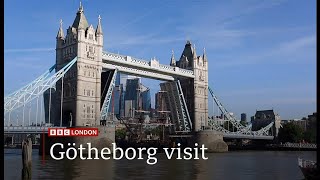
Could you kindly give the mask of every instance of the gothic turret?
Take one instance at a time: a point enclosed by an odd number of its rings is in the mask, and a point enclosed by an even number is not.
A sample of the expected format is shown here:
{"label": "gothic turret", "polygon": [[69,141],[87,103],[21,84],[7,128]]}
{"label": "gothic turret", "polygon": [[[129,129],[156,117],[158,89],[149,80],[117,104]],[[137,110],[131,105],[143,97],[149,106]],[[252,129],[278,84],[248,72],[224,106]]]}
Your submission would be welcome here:
{"label": "gothic turret", "polygon": [[79,29],[87,29],[89,26],[86,18],[84,14],[83,6],[82,5],[80,1],[80,6],[78,10],[77,15],[73,23],[72,27]]}
{"label": "gothic turret", "polygon": [[64,39],[64,34],[62,24],[62,20],[60,20],[60,25],[56,38],[59,39]]}
{"label": "gothic turret", "polygon": [[103,34],[102,30],[101,21],[101,17],[99,14],[98,20],[98,24],[96,30],[96,35],[102,34],[101,35]]}
{"label": "gothic turret", "polygon": [[[181,67],[179,68],[184,68],[188,69],[193,68],[195,62],[197,62],[197,56],[195,50],[195,49],[192,45],[190,41],[191,40],[187,40],[186,45],[185,43],[185,47],[179,60],[177,63],[177,66]],[[185,66],[181,66],[182,64],[187,65]],[[184,61],[186,61],[185,63],[181,63]]]}

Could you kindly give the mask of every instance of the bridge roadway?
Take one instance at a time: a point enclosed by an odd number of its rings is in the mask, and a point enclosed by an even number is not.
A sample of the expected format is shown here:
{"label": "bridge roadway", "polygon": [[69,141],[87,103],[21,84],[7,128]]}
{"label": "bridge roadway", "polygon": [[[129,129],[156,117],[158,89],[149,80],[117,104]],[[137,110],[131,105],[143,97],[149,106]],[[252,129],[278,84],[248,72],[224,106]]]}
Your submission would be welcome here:
{"label": "bridge roadway", "polygon": [[264,140],[273,140],[274,138],[274,136],[257,135],[253,135],[239,134],[227,133],[223,133],[223,137],[229,139],[249,139]]}
{"label": "bridge roadway", "polygon": [[144,60],[135,58],[134,57],[117,54],[108,52],[102,52],[103,69],[118,69],[118,71],[128,74],[137,75],[144,77],[151,78],[159,80],[172,81],[177,77],[194,78],[194,74],[192,70],[188,70],[177,67],[173,67],[168,65],[160,64],[158,60],[153,59],[149,61]]}

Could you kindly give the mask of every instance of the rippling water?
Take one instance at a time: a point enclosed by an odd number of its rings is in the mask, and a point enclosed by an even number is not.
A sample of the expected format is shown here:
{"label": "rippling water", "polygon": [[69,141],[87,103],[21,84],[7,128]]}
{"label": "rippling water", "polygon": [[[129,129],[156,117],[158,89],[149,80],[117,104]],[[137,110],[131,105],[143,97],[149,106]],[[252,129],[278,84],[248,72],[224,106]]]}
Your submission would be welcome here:
{"label": "rippling water", "polygon": [[[186,179],[215,179],[219,180],[222,179],[269,180],[282,180],[286,179],[291,180],[299,180],[303,179],[303,175],[298,167],[297,157],[313,160],[316,160],[316,151],[305,152],[297,151],[293,152],[285,151],[235,151],[224,153],[207,153],[209,160],[175,160],[177,159],[168,160],[165,154],[157,154],[158,163],[154,165],[148,165],[146,162],[146,155],[143,160],[128,160],[124,159],[118,160],[80,160],[82,159],[56,161],[47,156],[44,163],[41,156],[38,155],[38,150],[34,150],[32,156],[33,160],[32,175],[33,179],[118,179],[151,179],[155,180]],[[21,149],[4,149],[4,175],[5,179],[21,179],[21,170],[22,166],[21,153]]]}

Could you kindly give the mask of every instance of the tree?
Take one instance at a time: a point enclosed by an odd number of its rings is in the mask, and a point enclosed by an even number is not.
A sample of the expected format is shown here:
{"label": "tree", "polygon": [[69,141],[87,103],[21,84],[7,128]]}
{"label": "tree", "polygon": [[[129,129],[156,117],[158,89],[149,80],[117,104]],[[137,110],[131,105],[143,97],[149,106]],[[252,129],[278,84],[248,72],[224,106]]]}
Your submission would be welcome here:
{"label": "tree", "polygon": [[115,138],[118,139],[125,139],[126,134],[126,130],[124,129],[117,129],[115,132]]}
{"label": "tree", "polygon": [[301,141],[303,138],[303,129],[299,126],[291,122],[289,123],[284,124],[282,128],[280,128],[278,136],[278,140],[281,142],[285,143],[286,142],[296,143]]}
{"label": "tree", "polygon": [[233,132],[237,131],[237,128],[233,126],[233,124],[232,123],[227,121],[228,122],[225,122],[223,126],[224,128],[225,129],[230,131]]}
{"label": "tree", "polygon": [[159,125],[158,127],[151,129],[150,133],[154,135],[156,135],[160,136],[162,132],[162,129]]}
{"label": "tree", "polygon": [[316,143],[316,132],[312,130],[308,130],[304,132],[303,135],[304,140],[309,143]]}
{"label": "tree", "polygon": [[248,122],[246,121],[240,121],[240,124],[244,125],[242,126],[247,126],[248,124]]}

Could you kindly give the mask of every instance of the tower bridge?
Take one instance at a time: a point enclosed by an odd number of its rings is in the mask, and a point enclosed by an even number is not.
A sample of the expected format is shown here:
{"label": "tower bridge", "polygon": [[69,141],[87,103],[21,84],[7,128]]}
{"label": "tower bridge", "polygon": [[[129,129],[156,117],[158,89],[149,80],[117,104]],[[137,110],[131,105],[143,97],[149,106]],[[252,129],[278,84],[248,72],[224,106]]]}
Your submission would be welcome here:
{"label": "tower bridge", "polygon": [[[222,137],[236,137],[273,139],[273,136],[268,134],[271,124],[267,127],[259,131],[253,132],[250,127],[245,127],[238,122],[234,117],[229,116],[227,112],[209,87],[208,82],[208,60],[205,49],[202,55],[198,56],[195,47],[188,40],[180,57],[177,61],[173,52],[170,61],[170,65],[161,64],[155,58],[149,61],[140,59],[127,55],[122,55],[109,52],[103,50],[103,33],[100,15],[98,18],[98,23],[96,28],[89,24],[84,14],[84,10],[81,4],[72,25],[68,27],[66,36],[63,29],[62,20],[56,37],[56,61],[54,66],[41,76],[26,86],[6,97],[4,103],[5,115],[8,120],[8,125],[12,121],[10,115],[14,110],[22,107],[24,117],[24,109],[26,104],[33,100],[37,100],[37,109],[38,105],[39,97],[45,93],[49,93],[48,107],[44,109],[46,116],[46,123],[51,123],[55,126],[60,127],[66,127],[99,126],[101,120],[106,120],[117,73],[125,73],[164,81],[166,82],[160,84],[161,90],[167,92],[166,101],[170,110],[170,116],[173,122],[175,132],[192,133],[201,133],[200,137],[204,138],[208,136],[208,130],[210,136],[214,136],[222,141]],[[216,124],[214,120],[208,118],[208,94],[209,92],[220,110],[227,115],[227,120],[231,122],[237,128],[237,132],[231,132]],[[10,133],[11,128],[6,127],[4,133]],[[107,137],[114,142],[114,132],[112,137]],[[50,77],[49,74],[55,70],[55,74]],[[28,128],[22,128],[24,133],[28,131]],[[208,138],[203,141],[208,142],[212,140]],[[15,132],[20,128],[14,128]]]}

